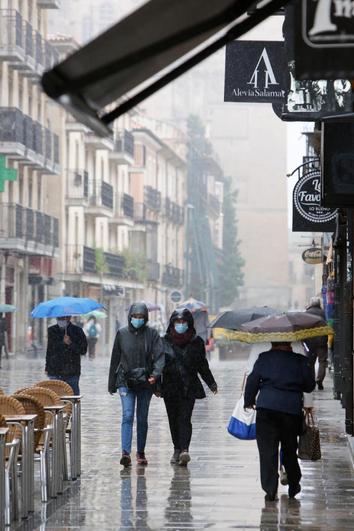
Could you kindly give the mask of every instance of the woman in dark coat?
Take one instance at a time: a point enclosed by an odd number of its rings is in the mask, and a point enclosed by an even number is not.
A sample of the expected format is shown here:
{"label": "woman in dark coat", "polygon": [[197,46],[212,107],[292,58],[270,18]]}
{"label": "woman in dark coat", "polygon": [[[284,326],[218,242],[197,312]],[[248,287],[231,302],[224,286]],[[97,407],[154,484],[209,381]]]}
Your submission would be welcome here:
{"label": "woman in dark coat", "polygon": [[189,448],[192,432],[191,418],[196,399],[201,399],[206,397],[202,384],[198,377],[198,373],[213,393],[217,394],[217,385],[209,367],[206,355],[204,341],[195,332],[193,314],[187,309],[173,311],[164,340],[165,366],[162,376],[162,393],[167,411],[171,435],[174,446],[174,452],[171,460],[172,464],[186,465],[190,461]]}

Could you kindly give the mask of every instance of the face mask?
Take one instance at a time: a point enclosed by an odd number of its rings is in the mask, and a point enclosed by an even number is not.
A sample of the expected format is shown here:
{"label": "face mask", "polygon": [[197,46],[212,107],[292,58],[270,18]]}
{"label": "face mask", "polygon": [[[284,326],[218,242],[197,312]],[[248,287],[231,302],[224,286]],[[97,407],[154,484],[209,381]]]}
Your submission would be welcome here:
{"label": "face mask", "polygon": [[174,326],[175,329],[178,334],[182,334],[185,333],[188,329],[188,324],[186,323],[176,323]]}
{"label": "face mask", "polygon": [[141,318],[132,318],[131,321],[132,326],[137,329],[141,327],[145,324],[145,320]]}
{"label": "face mask", "polygon": [[64,319],[59,319],[58,318],[57,323],[60,328],[64,328],[67,327],[68,324],[66,320]]}

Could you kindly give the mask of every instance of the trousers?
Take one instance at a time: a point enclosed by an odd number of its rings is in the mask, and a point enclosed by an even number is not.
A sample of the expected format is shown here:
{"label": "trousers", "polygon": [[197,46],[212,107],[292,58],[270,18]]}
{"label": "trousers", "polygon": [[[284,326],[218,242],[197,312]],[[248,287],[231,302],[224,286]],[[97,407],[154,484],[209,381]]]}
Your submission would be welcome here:
{"label": "trousers", "polygon": [[121,400],[123,413],[122,415],[121,432],[122,450],[130,454],[132,445],[133,426],[135,409],[135,403],[136,405],[137,427],[137,453],[144,453],[146,443],[148,428],[148,417],[149,407],[152,396],[152,391],[149,389],[133,390],[126,387],[121,387],[118,389]]}
{"label": "trousers", "polygon": [[171,436],[173,443],[175,449],[184,450],[188,451],[192,435],[192,427],[191,418],[195,402],[195,398],[183,397],[177,395],[177,396],[164,398],[165,405],[168,417]]}
{"label": "trousers", "polygon": [[257,409],[256,426],[256,436],[260,459],[260,469],[262,489],[268,494],[273,495],[277,494],[278,484],[278,467],[279,445],[281,445],[283,456],[283,464],[287,473],[288,479],[289,487],[294,487],[300,482],[301,476],[301,471],[298,463],[297,454],[297,439],[301,429],[302,420],[301,416],[294,415],[278,411],[266,409]]}
{"label": "trousers", "polygon": [[321,382],[322,383],[325,377],[326,373],[326,369],[328,362],[328,350],[327,346],[320,346],[310,352],[310,358],[313,369],[315,372],[315,367],[316,359],[318,359],[318,369],[316,378],[315,378],[317,382]]}
{"label": "trousers", "polygon": [[79,382],[80,376],[62,376],[48,375],[48,378],[52,380],[60,380],[64,381],[69,384],[72,388],[74,393],[74,395],[80,395]]}

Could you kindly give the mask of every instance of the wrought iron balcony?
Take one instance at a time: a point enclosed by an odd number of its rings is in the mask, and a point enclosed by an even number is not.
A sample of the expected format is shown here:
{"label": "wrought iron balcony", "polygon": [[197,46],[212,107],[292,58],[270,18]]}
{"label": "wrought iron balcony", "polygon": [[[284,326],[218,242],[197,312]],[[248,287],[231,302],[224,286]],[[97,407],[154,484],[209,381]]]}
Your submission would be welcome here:
{"label": "wrought iron balcony", "polygon": [[221,212],[221,205],[219,200],[216,196],[212,194],[208,194],[208,206],[211,213],[217,216],[219,216]]}
{"label": "wrought iron balcony", "polygon": [[74,275],[86,273],[91,274],[97,274],[95,249],[82,245],[66,245],[66,274],[72,274]]}
{"label": "wrought iron balcony", "polygon": [[96,256],[95,251],[94,249],[89,247],[83,246],[83,270],[84,272],[97,273],[96,262]]}
{"label": "wrought iron balcony", "polygon": [[59,53],[52,44],[50,44],[47,40],[43,40],[43,54],[44,66],[46,70],[48,70],[52,68],[59,62],[60,58]]}
{"label": "wrought iron balcony", "polygon": [[61,6],[61,0],[37,0],[37,4],[39,8],[48,9],[59,9]]}
{"label": "wrought iron balcony", "polygon": [[23,61],[25,56],[23,33],[23,21],[19,12],[13,9],[0,9],[0,58],[7,61]]}
{"label": "wrought iron balcony", "polygon": [[114,277],[123,278],[125,261],[123,256],[118,255],[106,252],[104,252],[104,256],[105,260],[108,270],[107,274]]}
{"label": "wrought iron balcony", "polygon": [[183,286],[183,279],[184,275],[183,270],[182,270],[171,265],[165,265],[164,268],[162,278],[162,283],[166,286],[171,287],[178,288]]}
{"label": "wrought iron balcony", "polygon": [[165,201],[165,212],[164,212],[167,219],[171,222],[175,224],[183,224],[184,220],[184,208],[168,198],[166,198]]}
{"label": "wrought iron balcony", "polygon": [[148,260],[146,265],[147,279],[149,281],[154,281],[158,282],[160,279],[160,264],[157,262],[152,261]]}
{"label": "wrought iron balcony", "polygon": [[110,158],[120,164],[127,164],[132,165],[134,161],[134,137],[132,133],[126,130],[121,133],[115,138],[114,147],[113,151],[110,154]]}
{"label": "wrought iron balcony", "polygon": [[89,208],[84,212],[88,215],[99,216],[106,216],[113,217],[113,206],[114,202],[113,195],[113,187],[109,183],[94,180],[89,183]]}
{"label": "wrought iron balcony", "polygon": [[13,203],[2,203],[0,209],[0,249],[16,250],[25,254],[32,254],[42,256],[53,256],[58,253],[59,241],[59,224],[58,219],[41,212]]}
{"label": "wrought iron balcony", "polygon": [[122,204],[122,209],[124,216],[131,218],[135,217],[134,216],[134,198],[128,194],[123,194],[122,199],[121,206]]}
{"label": "wrought iron balcony", "polygon": [[7,107],[0,107],[0,153],[8,156],[12,156],[19,159],[24,158],[26,149],[24,127],[24,115],[19,109]]}
{"label": "wrought iron balcony", "polygon": [[160,211],[161,207],[161,193],[156,189],[150,186],[144,186],[144,202],[147,208],[153,211],[158,212]]}

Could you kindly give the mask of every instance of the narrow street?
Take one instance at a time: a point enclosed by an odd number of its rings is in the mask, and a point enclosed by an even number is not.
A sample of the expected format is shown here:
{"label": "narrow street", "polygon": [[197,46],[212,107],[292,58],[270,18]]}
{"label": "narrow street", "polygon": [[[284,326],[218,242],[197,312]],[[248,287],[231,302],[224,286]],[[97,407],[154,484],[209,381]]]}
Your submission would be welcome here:
{"label": "narrow street", "polygon": [[[325,391],[315,391],[315,405],[320,428],[323,457],[321,461],[303,463],[302,493],[297,500],[289,502],[286,487],[280,486],[278,503],[265,503],[259,480],[258,455],[255,442],[238,441],[227,434],[226,425],[240,391],[245,359],[224,362],[212,361],[211,366],[219,385],[220,393],[215,397],[209,393],[206,400],[198,401],[194,415],[194,430],[191,451],[192,461],[187,469],[170,465],[171,444],[163,401],[154,397],[151,405],[147,455],[150,464],[146,469],[133,465],[131,469],[122,469],[119,464],[120,452],[120,404],[117,396],[112,397],[105,391],[109,358],[98,358],[93,361],[83,360],[81,391],[84,395],[83,408],[82,456],[83,472],[81,481],[71,484],[62,496],[43,506],[39,501],[39,491],[36,497],[36,511],[34,517],[12,528],[20,531],[85,529],[90,530],[143,530],[222,529],[305,530],[317,531],[353,529],[354,498],[354,476],[344,431],[343,413],[338,402],[331,399],[329,376],[325,381]],[[7,393],[43,378],[43,360],[4,360],[1,375],[1,385]]]}

